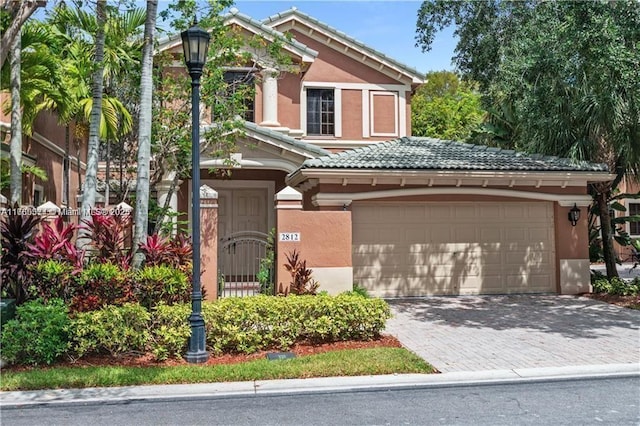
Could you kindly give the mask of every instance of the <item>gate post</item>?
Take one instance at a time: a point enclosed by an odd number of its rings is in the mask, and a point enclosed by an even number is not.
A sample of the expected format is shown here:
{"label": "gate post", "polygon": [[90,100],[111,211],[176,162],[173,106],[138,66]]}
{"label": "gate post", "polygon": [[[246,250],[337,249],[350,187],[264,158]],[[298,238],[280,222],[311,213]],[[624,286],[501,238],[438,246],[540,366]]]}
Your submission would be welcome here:
{"label": "gate post", "polygon": [[285,253],[293,249],[299,249],[299,243],[294,241],[288,242],[284,242],[278,237],[281,232],[299,232],[299,217],[291,213],[303,211],[302,198],[302,194],[293,188],[287,187],[276,194],[275,198],[276,204],[276,234],[274,237],[274,245],[276,254],[274,267],[275,271],[274,287],[276,294],[280,291],[284,291],[289,288],[290,275],[286,270],[284,266],[284,261],[286,260]]}
{"label": "gate post", "polygon": [[200,197],[201,249],[200,253],[201,269],[201,282],[205,300],[215,300],[218,296],[218,266],[217,262],[218,254],[218,192],[206,185],[200,186]]}

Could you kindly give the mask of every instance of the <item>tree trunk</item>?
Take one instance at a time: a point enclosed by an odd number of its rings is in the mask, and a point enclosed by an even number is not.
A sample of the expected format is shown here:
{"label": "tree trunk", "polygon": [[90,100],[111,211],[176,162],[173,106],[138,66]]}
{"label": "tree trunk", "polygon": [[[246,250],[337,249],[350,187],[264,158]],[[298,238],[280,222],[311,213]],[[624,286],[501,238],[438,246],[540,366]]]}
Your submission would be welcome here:
{"label": "tree trunk", "polygon": [[610,279],[615,277],[619,277],[616,264],[616,257],[613,244],[613,231],[611,223],[608,200],[608,190],[598,187],[595,195],[594,195],[600,214],[600,220],[602,241],[603,255],[605,263],[607,276]]}
{"label": "tree trunk", "polygon": [[[0,68],[3,66],[6,60],[10,49],[5,48],[8,46],[12,46],[15,41],[20,38],[21,28],[26,21],[35,11],[37,9],[46,5],[46,0],[23,0],[19,2],[11,2],[14,4],[9,4],[9,1],[3,1],[1,5],[3,10],[7,9],[12,16],[8,26],[3,33],[0,42]],[[17,8],[13,6],[17,4]]]}
{"label": "tree trunk", "polygon": [[[93,73],[92,90],[92,100],[93,102],[91,111],[87,158],[87,167],[85,175],[84,189],[82,193],[82,200],[80,217],[82,221],[91,221],[91,211],[95,206],[98,159],[99,134],[101,117],[103,84],[103,72],[104,66],[103,62],[105,39],[106,5],[106,0],[98,0],[96,9],[97,23],[98,27],[96,32],[94,65],[96,66]],[[76,244],[79,249],[83,249],[89,242],[91,237],[84,228],[79,234]]]}
{"label": "tree trunk", "polygon": [[11,45],[10,72],[11,98],[11,105],[12,109],[11,116],[10,164],[10,206],[22,205],[22,118],[21,99],[20,95],[21,87],[21,38],[19,34],[13,40]]}
{"label": "tree trunk", "polygon": [[154,36],[158,2],[157,0],[147,0],[147,14],[145,24],[140,93],[141,93],[138,136],[139,138],[137,164],[136,191],[135,226],[135,231],[132,249],[134,253],[133,260],[133,266],[138,269],[145,258],[137,249],[141,243],[145,242],[147,236],[149,195],[151,136],[152,127],[153,53]]}

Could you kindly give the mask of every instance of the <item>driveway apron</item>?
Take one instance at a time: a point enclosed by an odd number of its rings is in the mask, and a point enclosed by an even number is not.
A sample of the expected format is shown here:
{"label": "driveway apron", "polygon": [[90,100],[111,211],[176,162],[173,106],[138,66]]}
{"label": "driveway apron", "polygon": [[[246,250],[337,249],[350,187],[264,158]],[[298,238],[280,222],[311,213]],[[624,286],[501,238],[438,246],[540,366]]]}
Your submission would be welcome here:
{"label": "driveway apron", "polygon": [[397,337],[404,346],[424,359],[442,372],[471,371],[524,368],[584,366],[588,365],[640,363],[640,310],[633,310],[582,297],[549,295],[507,295],[412,298],[388,300],[394,316],[387,324],[386,332]]}

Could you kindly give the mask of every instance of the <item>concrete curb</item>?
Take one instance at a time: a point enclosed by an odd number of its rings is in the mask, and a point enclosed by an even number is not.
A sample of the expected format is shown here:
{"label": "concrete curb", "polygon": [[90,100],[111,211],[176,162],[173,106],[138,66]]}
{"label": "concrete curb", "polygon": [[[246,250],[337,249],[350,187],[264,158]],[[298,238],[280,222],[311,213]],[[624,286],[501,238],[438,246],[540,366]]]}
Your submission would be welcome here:
{"label": "concrete curb", "polygon": [[472,372],[461,372],[437,374],[408,374],[369,376],[316,378],[198,384],[143,386],[7,392],[0,392],[0,408],[22,408],[37,405],[91,403],[113,403],[137,401],[154,401],[182,399],[192,399],[304,393],[315,393],[383,390],[417,388],[464,386],[562,380],[619,377],[640,377],[640,364],[607,364],[564,367],[515,369],[511,370],[492,370]]}

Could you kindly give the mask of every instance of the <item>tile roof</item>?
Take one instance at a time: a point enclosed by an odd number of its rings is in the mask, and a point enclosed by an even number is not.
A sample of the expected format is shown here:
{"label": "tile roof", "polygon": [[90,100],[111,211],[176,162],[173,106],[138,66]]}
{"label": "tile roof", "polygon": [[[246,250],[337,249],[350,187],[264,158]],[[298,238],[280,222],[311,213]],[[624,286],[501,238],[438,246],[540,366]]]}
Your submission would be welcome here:
{"label": "tile roof", "polygon": [[245,121],[244,126],[248,131],[252,131],[273,140],[276,140],[287,145],[300,149],[317,156],[326,156],[331,153],[329,151],[317,146],[294,138],[284,134],[281,132],[264,127],[262,127],[252,122]]}
{"label": "tile roof", "polygon": [[537,154],[528,154],[484,146],[429,138],[403,137],[391,141],[374,144],[364,147],[307,160],[302,164],[301,169],[341,169],[450,170],[523,171],[575,171],[608,172],[607,165],[584,162],[575,162],[568,159]]}
{"label": "tile roof", "polygon": [[256,30],[264,32],[264,33],[279,39],[312,57],[316,57],[319,53],[302,43],[294,39],[289,39],[282,33],[265,24],[264,22],[253,18],[248,15],[241,13],[236,7],[232,7],[227,15],[224,16],[225,21],[235,17],[249,25],[253,26]]}
{"label": "tile roof", "polygon": [[297,16],[308,22],[313,24],[336,36],[336,38],[344,40],[353,45],[357,46],[362,49],[370,55],[376,57],[389,63],[400,69],[404,72],[409,74],[422,80],[426,78],[424,74],[420,72],[416,69],[400,62],[368,46],[362,42],[331,26],[309,15],[302,12],[295,7],[293,7],[285,11],[272,15],[262,21],[265,25],[269,25],[281,19],[291,16]]}

